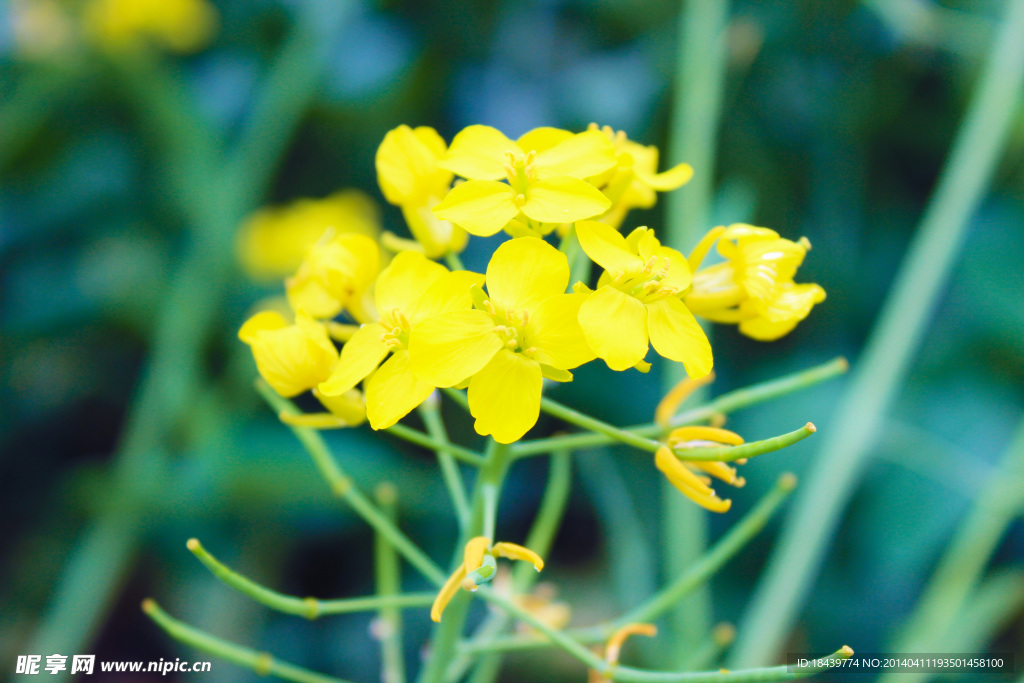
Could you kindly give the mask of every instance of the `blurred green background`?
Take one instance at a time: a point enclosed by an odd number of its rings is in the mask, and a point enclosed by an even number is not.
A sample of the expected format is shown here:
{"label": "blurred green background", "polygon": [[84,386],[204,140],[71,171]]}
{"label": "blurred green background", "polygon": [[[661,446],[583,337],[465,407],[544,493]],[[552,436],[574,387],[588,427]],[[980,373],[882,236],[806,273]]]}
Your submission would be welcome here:
{"label": "blurred green background", "polygon": [[[514,137],[538,125],[580,129],[593,120],[666,150],[679,42],[679,3],[655,0],[407,1],[217,0],[218,29],[207,47],[184,57],[147,49],[111,53],[25,31],[26,2],[0,2],[0,482],[2,612],[0,665],[6,674],[19,653],[96,653],[100,660],[207,659],[172,642],[139,611],[140,599],[154,595],[172,614],[223,637],[356,681],[378,680],[379,662],[366,615],[307,621],[270,613],[218,584],[184,547],[191,536],[245,575],[289,594],[340,597],[372,593],[372,532],[334,502],[298,445],[251,388],[256,369],[236,330],[259,298],[280,294],[281,282],[255,283],[237,267],[233,236],[247,215],[261,206],[358,187],[380,204],[384,228],[404,234],[399,210],[382,202],[372,158],[385,132],[400,124],[434,126],[447,140],[469,123],[487,123]],[[1003,3],[986,0],[769,1],[733,1],[710,223],[751,222],[814,244],[798,279],[822,284],[829,296],[788,338],[768,344],[751,341],[730,328],[715,329],[716,394],[845,355],[855,364],[937,180],[1001,16]],[[923,343],[871,449],[869,462],[783,651],[824,652],[845,643],[862,652],[883,652],[913,607],[959,521],[984,488],[1024,409],[1024,125],[1019,107],[990,191],[974,216]],[[574,624],[585,625],[632,607],[662,581],[657,560],[660,476],[643,453],[611,449],[578,455],[570,510],[543,575],[574,608]],[[398,487],[403,528],[443,565],[457,532],[432,455],[363,428],[326,435],[365,492],[386,479]],[[660,396],[659,372],[618,374],[592,363],[555,397],[619,425],[648,421]],[[845,378],[736,414],[727,426],[755,440],[811,422],[828,431]],[[714,620],[739,623],[777,532],[777,522],[712,581]],[[816,452],[813,440],[747,464],[732,512],[711,520],[716,538],[784,472],[806,473]],[[507,484],[498,527],[502,538],[520,542],[533,518],[547,466],[538,458],[516,465]],[[573,661],[556,652],[510,656],[502,680],[560,680],[580,672]],[[1022,595],[1012,592],[982,640],[991,651],[1023,653]],[[1017,521],[1001,540],[991,569],[1018,570],[1024,560],[1024,531]],[[406,611],[408,662],[416,663],[430,626],[426,610]],[[444,406],[454,439],[475,447],[482,443],[459,410]],[[481,270],[497,241],[473,239],[464,259]],[[250,680],[256,675],[217,662],[203,680]],[[630,216],[629,225],[662,226],[661,206]],[[419,575],[406,571],[405,589],[428,589]],[[543,417],[535,436],[558,426]]]}

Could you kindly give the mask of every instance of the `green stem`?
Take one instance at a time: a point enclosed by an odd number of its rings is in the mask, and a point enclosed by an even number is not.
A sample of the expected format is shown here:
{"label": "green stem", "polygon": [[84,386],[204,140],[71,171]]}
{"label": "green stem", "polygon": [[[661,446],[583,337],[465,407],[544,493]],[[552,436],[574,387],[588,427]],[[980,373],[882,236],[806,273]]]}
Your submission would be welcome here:
{"label": "green stem", "polygon": [[[649,671],[625,667],[614,667],[562,631],[556,630],[543,621],[508,598],[494,591],[487,586],[478,588],[478,594],[487,601],[499,607],[509,615],[531,626],[546,636],[556,645],[598,673],[615,681],[638,683],[706,682],[713,683],[742,683],[758,681],[779,681],[805,677],[825,670],[829,667],[810,668],[797,672],[791,671],[789,666],[754,669],[745,671],[685,673]],[[847,659],[854,653],[846,647],[832,654],[830,659]]]}
{"label": "green stem", "polygon": [[605,436],[613,440],[627,444],[646,451],[655,452],[661,446],[659,442],[640,436],[633,432],[618,428],[545,397],[541,401],[541,410],[564,421]]}
{"label": "green stem", "polygon": [[282,594],[267,588],[241,575],[227,567],[209,553],[195,538],[188,540],[187,547],[211,572],[214,576],[225,584],[261,604],[276,611],[303,617],[311,620],[326,615],[334,615],[377,610],[383,608],[400,608],[429,606],[433,601],[434,593],[414,593],[390,595],[382,595],[334,600],[323,600],[310,597],[302,598]]}
{"label": "green stem", "polygon": [[420,407],[419,411],[431,437],[442,446],[435,451],[445,484],[448,489],[454,507],[460,530],[464,529],[469,521],[469,506],[466,496],[464,483],[452,452],[452,447],[439,408],[439,398],[433,393]]}
{"label": "green stem", "polygon": [[[624,667],[620,667],[613,672],[612,680],[623,683],[759,683],[792,680],[812,676],[829,670],[835,664],[826,664],[819,667],[809,667],[794,671],[792,667],[786,665],[733,671],[724,670],[711,672],[680,673],[674,672],[654,672]],[[826,658],[829,662],[837,663],[850,658],[854,654],[851,649],[845,646]]]}
{"label": "green stem", "polygon": [[[496,522],[497,503],[502,485],[510,463],[510,447],[490,439],[485,456],[485,461],[478,471],[471,503],[470,524],[461,535],[451,563],[456,566],[462,559],[464,545],[473,537],[484,535],[493,541]],[[430,655],[419,679],[423,683],[444,683],[448,664],[453,660],[458,642],[464,627],[469,601],[465,591],[459,591],[448,606],[440,623],[436,626],[433,634]]]}
{"label": "green stem", "polygon": [[835,427],[821,445],[803,489],[785,523],[755,596],[741,625],[732,663],[737,667],[772,657],[781,647],[814,579],[843,511],[853,493],[879,429],[906,378],[915,352],[920,346],[935,306],[962,246],[970,219],[985,195],[1007,139],[1013,116],[1020,106],[1024,76],[1024,0],[1008,0],[1006,14],[936,190],[858,363],[858,368],[836,410]]}
{"label": "green stem", "polygon": [[468,413],[470,411],[468,399],[466,392],[464,391],[448,387],[450,388],[442,388],[442,391],[452,399],[461,408]]}
{"label": "green stem", "polygon": [[268,653],[249,649],[221,639],[185,624],[171,617],[165,612],[150,598],[142,603],[142,610],[169,635],[176,640],[205,653],[249,669],[261,676],[271,675],[281,679],[301,683],[346,683],[344,680],[314,672],[279,660]]}
{"label": "green stem", "polygon": [[[650,621],[660,616],[676,602],[716,573],[761,531],[795,487],[795,476],[783,475],[771,490],[699,560],[653,597],[627,614],[612,621],[589,627],[569,631],[568,635],[575,640],[585,643],[601,642],[611,636],[615,630],[629,623]],[[470,652],[503,652],[548,647],[552,645],[551,641],[533,636],[511,636],[492,640],[488,642],[468,642],[463,645],[464,650]]]}
{"label": "green stem", "polygon": [[1009,448],[985,489],[978,494],[972,507],[944,551],[936,569],[913,613],[906,623],[893,651],[928,651],[929,646],[939,644],[944,636],[954,628],[956,618],[976,589],[991,558],[1008,528],[1024,511],[1020,495],[1024,487],[1024,422],[1022,422]]}
{"label": "green stem", "polygon": [[[333,457],[318,431],[308,428],[288,425],[313,459],[315,465],[333,493],[347,503],[359,516],[379,533],[387,537],[397,550],[427,579],[438,586],[442,586],[446,578],[442,570],[417,546],[411,541],[359,490]],[[266,401],[277,413],[296,414],[301,413],[290,400],[280,397],[263,379],[258,379],[255,387]]]}
{"label": "green stem", "polygon": [[[824,364],[779,378],[726,393],[704,405],[675,416],[667,427],[652,422],[619,429],[644,437],[658,437],[669,429],[706,420],[716,415],[726,415],[746,407],[775,399],[812,386],[845,373],[849,367],[845,358],[838,358]],[[580,433],[518,442],[513,447],[515,458],[545,454],[559,448],[576,449],[606,445],[615,443],[619,440],[603,433]]]}
{"label": "green stem", "polygon": [[[685,254],[696,245],[706,230],[714,192],[715,156],[727,71],[727,32],[730,8],[729,0],[687,0],[680,4],[677,59],[668,152],[669,164],[687,162],[693,167],[694,175],[682,190],[668,195],[662,243]],[[708,516],[704,510],[681,499],[665,480],[662,484],[662,529],[687,528],[688,534],[677,534],[664,539],[664,570],[671,575],[698,558],[706,550],[708,534]],[[707,638],[712,622],[710,589],[704,589],[679,606],[672,624],[673,663],[678,665],[681,654],[693,649]],[[672,363],[663,368],[662,393],[671,389],[683,376],[680,364]]]}
{"label": "green stem", "polygon": [[450,270],[454,271],[459,270],[464,270],[464,266],[458,253],[449,251],[444,255],[444,259]]}
{"label": "green stem", "polygon": [[442,441],[429,435],[401,424],[396,424],[383,430],[408,442],[439,452],[442,451],[461,461],[474,466],[479,466],[483,464],[484,460],[483,456],[473,451],[446,441]]}
{"label": "green stem", "polygon": [[805,426],[792,432],[758,441],[746,443],[738,446],[705,447],[695,448],[678,448],[674,451],[680,460],[696,462],[716,461],[721,462],[733,462],[780,450],[799,442],[816,432],[815,426],[808,422]]}
{"label": "green stem", "polygon": [[[381,641],[382,651],[382,683],[404,683],[406,679],[405,670],[402,615],[400,609],[394,606],[382,605],[378,611],[378,624],[380,629],[377,636]],[[375,570],[377,595],[381,598],[398,597],[401,593],[401,569],[398,555],[387,537],[377,532],[374,539]],[[376,488],[375,495],[378,505],[392,523],[397,523],[397,492],[393,485],[383,482]]]}
{"label": "green stem", "polygon": [[[536,517],[524,545],[543,557],[547,557],[564,515],[571,489],[572,469],[572,452],[560,451],[552,454],[547,484]],[[490,653],[478,664],[470,680],[479,683],[493,680],[499,670],[502,659],[500,653]],[[513,573],[513,587],[518,594],[528,592],[540,575],[527,563],[516,563]],[[495,614],[474,636],[472,642],[488,642],[498,635],[507,624],[507,617]],[[455,661],[448,669],[449,680],[458,680],[469,664],[472,653],[460,648]]]}
{"label": "green stem", "polygon": [[[708,581],[720,568],[761,531],[779,507],[796,487],[796,478],[791,473],[781,476],[771,491],[762,498],[757,505],[718,542],[695,563],[688,567],[684,573],[646,602],[613,622],[614,629],[630,623],[653,621],[669,610],[683,598]],[[676,530],[678,534],[686,530]]]}
{"label": "green stem", "polygon": [[552,643],[578,659],[589,667],[603,674],[609,669],[609,665],[583,645],[565,632],[553,628],[530,612],[504,596],[492,590],[487,586],[481,586],[476,592],[485,600],[500,607],[505,613],[531,626],[545,636]]}

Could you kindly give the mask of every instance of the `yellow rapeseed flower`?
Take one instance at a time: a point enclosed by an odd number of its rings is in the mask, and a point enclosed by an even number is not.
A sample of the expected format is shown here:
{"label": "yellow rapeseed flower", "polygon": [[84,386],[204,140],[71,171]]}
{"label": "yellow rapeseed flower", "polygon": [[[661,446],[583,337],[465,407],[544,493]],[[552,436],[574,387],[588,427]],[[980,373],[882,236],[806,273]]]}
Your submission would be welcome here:
{"label": "yellow rapeseed flower", "polygon": [[453,173],[439,166],[439,162],[447,152],[446,143],[433,128],[402,125],[388,132],[378,149],[375,160],[379,185],[387,201],[401,208],[412,235],[428,257],[436,258],[450,252],[461,252],[467,243],[468,235],[462,228],[435,216],[432,210],[448,192],[453,178]]}
{"label": "yellow rapeseed flower", "polygon": [[243,325],[238,334],[239,338],[250,346],[260,375],[283,397],[291,397],[313,388],[325,379],[338,359],[337,350],[329,338],[325,326],[305,316],[298,315],[294,323],[289,324],[281,314],[275,311],[264,311],[253,316]]}
{"label": "yellow rapeseed flower", "polygon": [[[376,430],[391,426],[425,400],[436,387],[418,377],[410,371],[409,338],[416,326],[423,321],[451,311],[469,310],[471,306],[470,286],[482,284],[484,276],[466,271],[451,271],[416,252],[404,252],[397,255],[377,279],[375,287],[375,304],[380,317],[378,321],[365,324],[343,345],[339,361],[330,375],[319,387],[319,391],[325,398],[343,395],[364,379],[369,423]],[[381,365],[381,361],[390,353],[390,358]]]}
{"label": "yellow rapeseed flower", "polygon": [[825,291],[817,284],[795,284],[793,279],[810,246],[806,238],[795,242],[782,238],[774,230],[742,224],[735,224],[725,228],[717,228],[709,232],[690,256],[691,266],[697,267],[712,244],[717,243],[717,250],[727,260],[694,273],[692,290],[685,298],[686,305],[696,314],[716,322],[738,324],[742,333],[753,338],[765,341],[776,339],[786,334],[808,315],[813,306],[825,299]]}
{"label": "yellow rapeseed flower", "polygon": [[105,47],[116,50],[131,48],[142,42],[151,41],[168,50],[180,53],[195,52],[208,44],[217,28],[218,18],[215,8],[206,0],[90,0],[84,9],[84,22],[86,30],[97,42]]}
{"label": "yellow rapeseed flower", "polygon": [[286,292],[289,303],[296,312],[318,319],[330,319],[345,310],[358,322],[367,322],[374,319],[369,298],[368,291],[380,271],[380,248],[375,240],[363,234],[334,234],[328,232],[315,244],[309,248],[305,259],[294,276],[285,280]]}
{"label": "yellow rapeseed flower", "polygon": [[[647,353],[649,341],[663,357],[683,363],[689,376],[699,379],[712,369],[712,351],[706,336],[681,298],[690,285],[691,275],[686,259],[677,251],[661,245],[650,228],[639,227],[626,238],[607,224],[591,221],[579,221],[576,227],[581,246],[590,258],[606,270],[599,280],[597,290],[580,307],[579,320],[587,341],[596,354],[614,370],[625,370],[639,364]],[[585,289],[581,282],[576,289]]]}
{"label": "yellow rapeseed flower", "polygon": [[436,622],[440,621],[445,608],[460,587],[469,591],[475,591],[480,583],[485,583],[494,577],[496,569],[495,559],[500,557],[531,562],[539,573],[544,567],[544,560],[531,550],[513,543],[501,542],[491,545],[491,539],[483,536],[479,536],[470,540],[466,545],[464,551],[464,561],[449,578],[440,591],[431,609],[431,619]]}
{"label": "yellow rapeseed flower", "polygon": [[293,273],[301,264],[309,249],[330,229],[334,234],[355,233],[374,238],[380,233],[379,207],[367,196],[358,190],[343,190],[322,199],[302,198],[281,206],[261,208],[246,219],[236,237],[236,250],[240,264],[249,277],[263,281],[279,280]]}
{"label": "yellow rapeseed flower", "polygon": [[597,188],[582,179],[600,174],[615,164],[614,146],[601,132],[590,131],[568,137],[552,145],[553,140],[563,136],[555,129],[540,129],[527,133],[515,143],[493,127],[475,125],[466,128],[455,137],[446,157],[439,165],[469,180],[454,187],[434,210],[436,216],[461,226],[474,235],[485,236],[494,235],[522,213],[530,221],[548,224],[562,224],[602,214],[611,207],[611,202]]}
{"label": "yellow rapeseed flower", "polygon": [[412,334],[409,346],[413,371],[424,381],[441,388],[469,382],[468,399],[477,432],[506,444],[520,439],[536,422],[539,415],[543,376],[560,382],[573,379],[568,371],[594,358],[594,353],[587,344],[577,319],[585,295],[565,293],[570,274],[566,256],[547,243],[535,237],[521,237],[504,242],[493,254],[486,272],[487,295],[477,288],[476,309],[450,312],[422,322]]}
{"label": "yellow rapeseed flower", "polygon": [[659,152],[656,146],[646,146],[628,139],[624,131],[615,131],[609,126],[598,127],[597,123],[591,123],[588,130],[599,130],[615,144],[616,165],[599,176],[588,178],[590,182],[600,189],[613,203],[612,208],[599,220],[617,228],[621,225],[629,211],[635,208],[649,208],[655,205],[658,192],[665,192],[677,189],[688,182],[693,177],[693,169],[687,163],[681,163],[663,172],[658,173]]}

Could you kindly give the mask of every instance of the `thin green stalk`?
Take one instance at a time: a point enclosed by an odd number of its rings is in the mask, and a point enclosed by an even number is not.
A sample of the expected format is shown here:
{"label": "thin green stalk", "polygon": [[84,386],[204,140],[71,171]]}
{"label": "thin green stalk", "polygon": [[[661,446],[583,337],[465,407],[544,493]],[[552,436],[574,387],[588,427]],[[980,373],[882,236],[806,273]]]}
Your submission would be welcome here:
{"label": "thin green stalk", "polygon": [[541,398],[541,410],[566,422],[606,436],[614,440],[646,451],[655,452],[660,447],[660,443],[614,426],[568,407],[546,397]]}
{"label": "thin green stalk", "polygon": [[346,683],[344,680],[315,672],[278,660],[268,653],[249,649],[221,639],[185,624],[171,617],[165,612],[151,599],[146,599],[142,605],[143,611],[169,635],[173,638],[200,651],[251,670],[261,676],[269,675],[297,683]]}
{"label": "thin green stalk", "polygon": [[563,631],[555,629],[529,611],[523,608],[510,599],[492,590],[486,586],[481,586],[477,592],[485,600],[500,607],[505,613],[531,626],[545,636],[552,643],[578,659],[589,667],[603,674],[609,669],[609,665],[583,645]]}
{"label": "thin green stalk", "polygon": [[735,629],[731,624],[721,623],[714,627],[710,638],[697,648],[687,654],[680,669],[687,671],[699,671],[711,667],[720,660],[722,655],[735,639]]}
{"label": "thin green stalk", "polygon": [[942,290],[962,246],[969,222],[985,195],[1005,143],[1013,116],[1019,109],[1024,78],[1024,0],[1008,0],[1006,14],[936,190],[914,238],[849,385],[836,410],[835,426],[821,445],[804,487],[785,523],[757,592],[740,627],[731,665],[738,666],[769,659],[777,653],[811,587],[833,533],[861,475],[878,430],[904,382]]}
{"label": "thin green stalk", "polygon": [[[233,253],[229,245],[239,220],[264,190],[266,174],[259,164],[270,164],[281,149],[269,144],[260,159],[253,159],[253,166],[236,166],[238,177],[217,182],[211,175],[218,166],[216,159],[203,160],[197,167],[174,167],[173,175],[194,179],[196,205],[188,192],[178,197],[182,212],[190,218],[193,241],[169,280],[170,285],[153,329],[150,359],[129,412],[114,461],[111,488],[128,496],[160,495],[145,489],[160,473],[166,430],[178,420],[201,384],[202,351],[219,304]],[[78,541],[28,648],[33,652],[82,652],[106,613],[137,550],[143,527],[115,507],[90,523],[88,532]],[[325,62],[308,59],[305,64],[279,60],[274,62],[263,96],[270,101],[285,95],[274,88],[297,79],[308,85],[306,74],[322,77]],[[313,87],[289,94],[302,103],[268,118],[258,131],[271,140],[287,137],[315,92]],[[170,137],[160,138],[162,157],[178,161],[181,146],[207,148],[207,134],[193,125],[169,128]],[[199,121],[179,90],[159,89],[138,92],[168,100],[152,103],[156,109],[167,106],[179,112],[178,119]],[[285,41],[286,50],[316,51],[320,37],[309,33],[305,24],[297,26]],[[316,20],[327,26],[320,12],[306,11],[306,23]],[[140,120],[146,123],[149,104],[144,104]],[[186,131],[189,137],[183,140],[173,136],[179,131]]]}
{"label": "thin green stalk", "polygon": [[812,423],[808,423],[804,426],[791,432],[759,441],[751,442],[736,446],[707,447],[693,448],[677,448],[674,453],[683,461],[703,462],[713,461],[724,462],[733,462],[744,459],[749,459],[764,454],[777,451],[795,444],[817,432],[815,427]]}
{"label": "thin green stalk", "polygon": [[[571,491],[572,451],[559,451],[552,454],[547,484],[536,516],[524,545],[542,556],[546,558],[561,524]],[[482,683],[493,680],[499,671],[502,660],[500,653],[488,653],[477,665],[470,679],[472,683]],[[528,563],[516,563],[513,573],[513,586],[517,594],[527,593],[540,576]],[[473,642],[486,642],[497,636],[508,623],[507,617],[495,615],[473,636]],[[471,660],[471,654],[460,648],[455,661],[448,669],[448,680],[458,680]]]}
{"label": "thin green stalk", "polygon": [[[542,557],[547,557],[561,524],[568,502],[571,491],[572,475],[572,452],[564,449],[552,453],[547,484],[533,524],[526,538],[525,546],[536,552]],[[525,563],[518,563],[514,571],[514,584],[517,591],[527,591],[539,576],[533,568]]]}
{"label": "thin green stalk", "polygon": [[[670,164],[690,163],[695,174],[684,188],[666,197],[665,227],[661,234],[663,244],[685,253],[694,247],[707,229],[714,189],[715,157],[727,69],[727,31],[730,8],[729,0],[687,0],[680,4],[677,59],[667,156]],[[662,484],[662,532],[668,534],[664,539],[664,569],[671,576],[701,556],[708,544],[707,512],[679,498],[668,482]],[[672,624],[673,659],[678,666],[680,654],[691,650],[707,639],[712,622],[710,589],[703,589],[679,606]],[[680,364],[669,364],[662,370],[662,391],[667,392],[684,376]],[[670,533],[671,529],[688,529],[686,534]],[[694,399],[699,401],[702,391]]]}
{"label": "thin green stalk", "polygon": [[[381,640],[382,652],[382,683],[404,683],[406,679],[403,639],[403,629],[401,609],[393,606],[383,605],[378,609],[377,636]],[[398,597],[401,592],[401,569],[398,555],[387,537],[375,532],[374,543],[376,591],[380,598]],[[386,516],[393,524],[397,524],[397,492],[394,486],[388,483],[381,483],[375,491],[375,497],[378,505]]]}
{"label": "thin green stalk", "polygon": [[759,683],[791,680],[808,677],[827,671],[837,663],[850,658],[854,654],[852,649],[845,646],[825,659],[832,663],[817,667],[808,667],[795,671],[787,665],[733,671],[725,670],[710,672],[654,672],[624,667],[620,667],[613,672],[612,680],[623,683]]}
{"label": "thin green stalk", "polygon": [[469,404],[467,395],[465,391],[460,390],[453,388],[442,388],[442,391],[466,412],[470,412]]}
{"label": "thin green stalk", "polygon": [[466,496],[464,483],[453,454],[449,438],[439,410],[439,398],[433,393],[420,407],[419,411],[431,437],[442,445],[435,451],[445,484],[448,489],[454,507],[460,530],[464,529],[469,521],[469,506]]}
{"label": "thin green stalk", "polygon": [[377,610],[383,608],[405,608],[429,606],[433,601],[434,593],[415,593],[373,596],[332,600],[323,600],[310,597],[302,598],[282,594],[267,588],[231,570],[210,554],[196,538],[188,540],[187,547],[211,572],[220,581],[257,602],[276,611],[303,617],[312,620],[321,616],[344,614]]}
{"label": "thin green stalk", "polygon": [[[806,677],[827,669],[829,667],[811,668],[798,672],[790,671],[790,667],[785,666],[728,672],[685,673],[650,671],[611,665],[562,631],[555,629],[513,601],[483,585],[477,592],[485,600],[497,606],[511,616],[535,628],[559,647],[601,675],[616,681],[635,683],[707,682],[722,683],[741,683],[759,681],[778,681]],[[854,652],[845,647],[832,655],[829,659],[848,659]]]}
{"label": "thin green stalk", "polygon": [[[315,465],[333,493],[344,501],[366,522],[379,533],[387,537],[397,550],[427,579],[438,586],[442,586],[446,578],[442,570],[417,546],[406,536],[359,490],[333,457],[318,431],[308,428],[288,425],[313,459]],[[269,405],[278,413],[295,414],[301,413],[290,400],[281,397],[263,380],[259,378],[256,382],[256,388]]]}
{"label": "thin green stalk", "polygon": [[651,535],[648,520],[642,519],[613,455],[605,449],[581,453],[577,463],[578,474],[598,519],[608,561],[611,587],[616,605],[621,608],[635,604],[650,597],[655,591],[657,583],[657,555],[652,546],[656,546],[658,540]]}
{"label": "thin green stalk", "polygon": [[428,449],[445,452],[457,459],[468,464],[479,467],[484,461],[483,456],[473,451],[449,442],[444,442],[424,433],[401,424],[396,424],[383,430],[397,437]]}
{"label": "thin green stalk", "polygon": [[457,270],[464,270],[464,266],[458,253],[449,251],[444,255],[444,259],[449,268],[454,271]]}
{"label": "thin green stalk", "polygon": [[[456,565],[462,560],[464,544],[471,538],[484,535],[494,541],[493,535],[496,524],[496,506],[510,462],[510,447],[490,439],[484,464],[479,468],[471,502],[470,524],[460,536],[459,542],[453,554],[452,564]],[[455,655],[456,648],[464,627],[469,601],[464,591],[459,591],[446,609],[440,623],[435,627],[432,639],[430,654],[419,678],[422,683],[441,683],[445,681],[447,667]]]}
{"label": "thin green stalk", "polygon": [[[796,477],[791,474],[781,476],[771,491],[762,498],[756,506],[719,541],[671,583],[646,602],[614,621],[615,628],[631,623],[653,621],[669,610],[683,598],[708,581],[720,568],[761,531],[779,507],[796,487]],[[681,534],[686,530],[676,530]]]}
{"label": "thin green stalk", "polygon": [[957,617],[980,582],[985,569],[1009,526],[1024,512],[1021,493],[1024,488],[1024,422],[1022,422],[1011,444],[985,489],[980,492],[972,507],[947,546],[913,613],[904,626],[893,651],[930,651],[929,646],[940,643],[945,634],[953,629]]}
{"label": "thin green stalk", "polygon": [[[684,596],[716,573],[761,531],[795,487],[796,481],[794,475],[788,474],[780,477],[773,489],[762,498],[753,509],[736,524],[695,563],[650,599],[627,614],[608,622],[567,632],[570,637],[582,643],[600,642],[610,637],[615,630],[626,624],[654,620]],[[548,647],[552,645],[549,640],[532,636],[512,636],[495,639],[489,642],[468,642],[463,645],[464,651],[477,652],[501,652]]]}
{"label": "thin green stalk", "polygon": [[[837,358],[824,364],[802,371],[726,393],[700,407],[684,412],[671,419],[668,429],[704,421],[716,415],[727,415],[745,407],[772,400],[815,385],[844,373],[848,370],[848,362],[843,358]],[[602,433],[589,432],[522,441],[513,446],[515,458],[546,454],[557,448],[580,449],[617,443],[617,439]],[[659,437],[667,431],[666,427],[655,423],[647,423],[619,429],[644,437]]]}

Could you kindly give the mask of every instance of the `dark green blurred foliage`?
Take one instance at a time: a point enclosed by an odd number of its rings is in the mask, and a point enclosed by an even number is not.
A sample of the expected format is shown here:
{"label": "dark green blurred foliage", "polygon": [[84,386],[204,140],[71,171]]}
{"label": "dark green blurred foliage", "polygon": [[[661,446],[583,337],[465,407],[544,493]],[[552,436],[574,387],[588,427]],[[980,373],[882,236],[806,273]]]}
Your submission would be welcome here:
{"label": "dark green blurred foliage", "polygon": [[[76,546],[97,513],[120,505],[144,530],[104,614],[82,650],[109,659],[201,658],[170,643],[138,610],[139,599],[152,594],[190,623],[297,663],[357,680],[375,680],[379,667],[365,615],[308,622],[267,612],[216,583],[183,547],[192,535],[239,571],[289,594],[340,597],[372,592],[371,532],[332,502],[304,453],[252,390],[253,365],[235,333],[252,303],[279,288],[258,288],[233,269],[215,301],[216,316],[201,333],[200,385],[161,440],[162,460],[140,504],[110,477],[124,422],[149,358],[159,309],[195,234],[174,198],[161,148],[131,95],[132,84],[94,54],[52,63],[20,56],[8,21],[0,28],[0,338],[3,537],[1,666],[25,651]],[[986,1],[923,3],[941,15],[932,31],[911,31],[869,3],[800,1],[736,2],[717,173],[716,221],[749,221],[813,243],[800,279],[821,283],[830,297],[792,335],[770,345],[751,341],[726,328],[715,330],[716,394],[845,354],[855,360],[930,192],[960,118],[1000,4]],[[664,147],[676,48],[676,3],[631,0],[431,1],[356,4],[332,39],[321,89],[293,132],[267,188],[250,207],[357,186],[381,202],[372,157],[385,132],[398,124],[433,125],[449,140],[464,125],[486,122],[514,137],[540,124],[579,128],[593,121],[627,130],[631,138]],[[866,477],[845,519],[793,639],[795,649],[821,652],[845,642],[862,651],[880,651],[909,611],[959,517],[1006,444],[1024,406],[1023,188],[1020,165],[1024,128],[1019,122],[991,195],[971,226],[969,240]],[[639,602],[657,585],[657,472],[644,454],[616,449],[579,456],[571,508],[544,575],[576,609],[574,623],[588,624]],[[229,142],[237,137],[302,2],[221,0],[221,30],[210,49],[188,58],[157,57],[180,75],[195,111]],[[328,436],[364,491],[383,479],[398,485],[402,524],[435,559],[448,557],[455,531],[432,456],[363,428]],[[618,425],[647,421],[659,397],[657,375],[620,375],[592,365],[552,396]],[[753,440],[812,422],[828,430],[838,381],[739,414],[728,426]],[[500,537],[520,541],[536,507],[546,465],[531,460],[514,468],[500,510]],[[773,538],[768,532],[713,582],[717,620],[738,619]],[[785,471],[803,472],[812,447],[805,444],[745,466],[748,487],[736,493],[733,513],[713,519],[717,536]],[[510,657],[504,680],[562,680],[569,659],[560,653]],[[429,623],[425,611],[407,611],[407,660],[415,663]],[[999,552],[997,564],[1020,566],[1024,543],[1018,523]],[[480,441],[456,407],[445,405],[454,440],[476,446]],[[995,651],[1022,651],[1019,616],[997,635]],[[472,240],[466,265],[482,269],[495,241]],[[246,680],[255,676],[215,662],[215,680]],[[386,228],[403,233],[399,211],[384,206]],[[657,228],[662,215],[657,208],[629,220]],[[407,571],[406,589],[426,589],[423,579]],[[542,418],[535,435],[553,427]]]}

